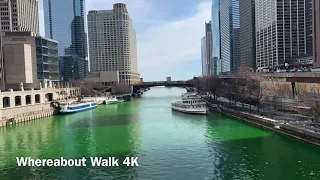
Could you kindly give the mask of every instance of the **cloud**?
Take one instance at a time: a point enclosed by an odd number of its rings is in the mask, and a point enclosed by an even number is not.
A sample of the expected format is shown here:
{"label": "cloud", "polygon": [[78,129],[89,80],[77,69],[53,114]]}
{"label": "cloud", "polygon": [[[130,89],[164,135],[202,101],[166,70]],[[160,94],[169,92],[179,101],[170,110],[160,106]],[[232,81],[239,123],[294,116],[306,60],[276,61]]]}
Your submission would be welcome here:
{"label": "cloud", "polygon": [[[155,77],[165,76],[165,69],[174,69],[181,64],[201,58],[201,38],[205,35],[204,25],[206,20],[210,19],[211,11],[211,1],[200,3],[196,8],[198,9],[197,13],[187,18],[178,21],[168,22],[167,23],[145,29],[144,31],[138,32],[138,50],[139,70],[143,77],[155,76],[151,74],[158,74],[160,75]],[[168,73],[166,76],[171,76]]]}

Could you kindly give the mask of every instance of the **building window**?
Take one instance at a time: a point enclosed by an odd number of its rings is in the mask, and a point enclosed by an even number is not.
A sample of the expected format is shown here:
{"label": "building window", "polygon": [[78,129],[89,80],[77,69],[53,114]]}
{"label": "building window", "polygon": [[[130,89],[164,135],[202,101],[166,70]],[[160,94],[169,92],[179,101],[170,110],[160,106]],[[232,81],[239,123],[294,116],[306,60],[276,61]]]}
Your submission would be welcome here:
{"label": "building window", "polygon": [[3,108],[6,108],[10,107],[10,97],[3,97]]}
{"label": "building window", "polygon": [[16,96],[15,99],[15,106],[21,106],[21,96]]}
{"label": "building window", "polygon": [[32,95],[28,95],[24,98],[26,99],[26,103],[27,105],[32,103],[31,96]]}
{"label": "building window", "polygon": [[40,103],[40,96],[41,95],[37,94],[35,96],[35,103]]}

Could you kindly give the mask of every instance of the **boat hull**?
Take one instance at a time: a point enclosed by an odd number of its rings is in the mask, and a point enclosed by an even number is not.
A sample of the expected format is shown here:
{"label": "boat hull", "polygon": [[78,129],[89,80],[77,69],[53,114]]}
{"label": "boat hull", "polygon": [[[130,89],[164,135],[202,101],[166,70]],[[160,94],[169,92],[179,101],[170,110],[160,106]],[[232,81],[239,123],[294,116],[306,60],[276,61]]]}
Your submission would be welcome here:
{"label": "boat hull", "polygon": [[105,104],[107,105],[112,104],[116,104],[121,102],[118,101],[106,101]]}
{"label": "boat hull", "polygon": [[203,115],[208,114],[208,110],[206,109],[191,109],[193,110],[188,109],[188,110],[183,108],[173,107],[172,106],[172,110],[184,113],[191,114],[201,114]]}
{"label": "boat hull", "polygon": [[107,105],[112,104],[117,104],[125,101],[123,100],[105,100],[105,104]]}
{"label": "boat hull", "polygon": [[69,114],[73,113],[80,112],[93,109],[97,108],[97,104],[94,104],[88,107],[76,109],[70,110],[71,109],[65,110],[60,110],[60,113],[63,114]]}

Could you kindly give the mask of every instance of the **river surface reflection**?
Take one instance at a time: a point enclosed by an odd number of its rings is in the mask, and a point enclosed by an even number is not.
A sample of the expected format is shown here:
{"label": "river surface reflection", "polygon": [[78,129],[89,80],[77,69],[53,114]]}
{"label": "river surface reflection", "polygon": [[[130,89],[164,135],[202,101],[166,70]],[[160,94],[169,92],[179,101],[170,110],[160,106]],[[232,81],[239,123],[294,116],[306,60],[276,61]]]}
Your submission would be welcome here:
{"label": "river surface reflection", "polygon": [[[0,129],[0,179],[123,179],[182,180],[221,179],[225,180],[242,179],[286,179],[291,180],[320,179],[320,148],[276,133],[260,129],[217,113],[206,116],[198,115],[189,115],[171,111],[170,104],[172,100],[179,99],[185,90],[178,88],[172,88],[156,87],[145,93],[142,98],[120,104],[110,105],[102,105],[93,110],[70,115],[58,116],[34,121],[24,124]],[[116,167],[91,167],[88,159],[87,167],[17,167],[15,158],[29,156],[35,158],[48,159],[63,158],[115,157],[121,160],[129,156],[139,157],[139,167],[127,167],[123,165]]]}

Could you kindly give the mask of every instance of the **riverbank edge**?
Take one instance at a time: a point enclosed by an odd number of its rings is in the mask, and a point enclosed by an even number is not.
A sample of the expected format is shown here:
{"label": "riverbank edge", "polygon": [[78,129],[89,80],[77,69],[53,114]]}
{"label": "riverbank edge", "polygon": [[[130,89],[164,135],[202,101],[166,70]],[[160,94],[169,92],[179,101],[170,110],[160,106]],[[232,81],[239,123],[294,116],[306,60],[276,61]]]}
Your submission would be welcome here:
{"label": "riverbank edge", "polygon": [[214,108],[217,106],[215,106],[209,102],[207,102],[211,108],[226,115],[230,116],[234,118],[255,126],[259,128],[261,128],[273,131],[282,134],[292,137],[296,139],[304,141],[315,145],[320,146],[320,134],[304,129],[293,126],[289,124],[280,123],[276,120],[275,120],[261,116],[255,115],[250,113],[234,110],[223,106],[219,106],[219,108]]}

